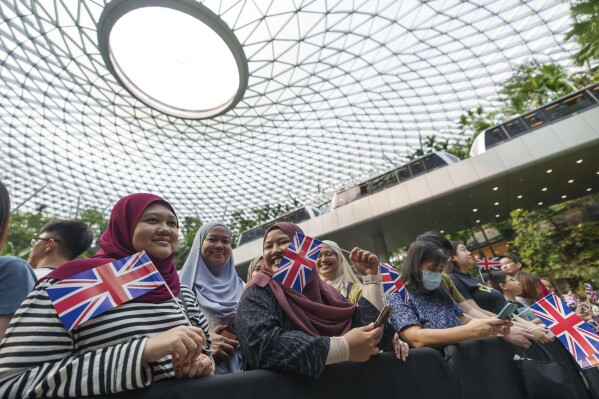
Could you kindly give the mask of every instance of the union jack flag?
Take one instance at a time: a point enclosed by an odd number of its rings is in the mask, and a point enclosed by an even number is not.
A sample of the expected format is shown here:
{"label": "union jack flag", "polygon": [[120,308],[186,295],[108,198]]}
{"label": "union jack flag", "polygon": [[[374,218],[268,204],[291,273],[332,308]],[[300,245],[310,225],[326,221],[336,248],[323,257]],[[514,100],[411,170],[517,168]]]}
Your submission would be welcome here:
{"label": "union jack flag", "polygon": [[482,258],[476,259],[476,263],[479,270],[481,271],[501,270],[500,259],[499,257],[494,257],[492,258]]}
{"label": "union jack flag", "polygon": [[385,263],[380,263],[381,275],[381,281],[383,285],[383,290],[385,295],[388,295],[392,293],[397,291],[404,302],[409,299],[409,294],[398,272],[395,267],[391,264]]}
{"label": "union jack flag", "polygon": [[165,284],[164,280],[146,253],[142,251],[133,255],[88,270],[59,281],[46,289],[59,317],[66,329],[70,331],[88,320]]}
{"label": "union jack flag", "polygon": [[599,354],[595,354],[585,359],[579,360],[578,359],[578,363],[582,369],[585,369],[599,366]]}
{"label": "union jack flag", "polygon": [[593,289],[593,288],[592,284],[588,283],[586,283],[584,284],[585,292],[587,297],[590,301],[594,302],[596,298],[596,295]]}
{"label": "union jack flag", "polygon": [[588,324],[583,321],[580,317],[567,306],[555,295],[555,294],[551,293],[530,307],[532,312],[543,321],[554,335],[564,344],[577,361],[581,361],[599,353],[599,337]]}
{"label": "union jack flag", "polygon": [[273,279],[283,285],[293,289],[301,293],[303,290],[314,267],[322,246],[323,242],[300,233],[296,233],[287,249],[279,266],[273,275]]}

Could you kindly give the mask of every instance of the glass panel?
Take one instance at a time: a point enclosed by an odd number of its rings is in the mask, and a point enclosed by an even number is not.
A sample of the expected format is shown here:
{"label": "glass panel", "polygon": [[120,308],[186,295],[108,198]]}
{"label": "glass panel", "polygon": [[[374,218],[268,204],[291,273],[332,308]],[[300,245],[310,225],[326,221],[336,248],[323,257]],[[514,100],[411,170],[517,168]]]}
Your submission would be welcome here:
{"label": "glass panel", "polygon": [[485,132],[485,144],[486,148],[490,148],[508,140],[507,136],[501,127],[502,126],[498,126],[493,128],[487,129]]}
{"label": "glass panel", "polygon": [[537,110],[524,115],[523,116],[522,118],[529,129],[534,129],[538,127],[547,122],[547,119],[540,110]]}
{"label": "glass panel", "polygon": [[416,176],[425,172],[424,167],[422,160],[417,160],[409,164],[410,169],[412,173],[412,176]]}
{"label": "glass panel", "polygon": [[548,120],[553,121],[586,108],[594,104],[594,102],[589,94],[584,92],[580,92],[569,96],[557,102],[542,108],[542,113],[546,116]]}
{"label": "glass panel", "polygon": [[526,132],[528,129],[520,118],[516,118],[514,119],[509,121],[501,125],[509,135],[512,138],[516,137]]}
{"label": "glass panel", "polygon": [[395,174],[393,171],[390,172],[376,178],[372,179],[369,183],[369,192],[374,193],[395,185],[398,184]]}
{"label": "glass panel", "polygon": [[408,167],[406,165],[395,170],[400,182],[411,178],[412,176]]}
{"label": "glass panel", "polygon": [[426,170],[432,170],[447,165],[447,162],[440,157],[439,155],[435,154],[430,154],[423,158],[422,160],[426,168]]}

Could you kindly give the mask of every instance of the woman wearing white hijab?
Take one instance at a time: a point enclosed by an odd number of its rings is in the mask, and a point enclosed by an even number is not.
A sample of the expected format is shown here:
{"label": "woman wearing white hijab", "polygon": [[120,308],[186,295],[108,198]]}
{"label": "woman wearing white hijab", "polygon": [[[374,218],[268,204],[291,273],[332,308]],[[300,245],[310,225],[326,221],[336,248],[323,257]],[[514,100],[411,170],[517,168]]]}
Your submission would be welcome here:
{"label": "woman wearing white hijab", "polygon": [[316,262],[316,266],[320,276],[321,280],[332,286],[344,296],[350,302],[356,304],[362,295],[362,285],[359,279],[357,278],[348,262],[340,250],[338,245],[332,241],[324,240],[319,256]]}
{"label": "woman wearing white hijab", "polygon": [[208,321],[212,340],[211,350],[216,362],[215,374],[221,374],[242,371],[241,352],[232,325],[236,315],[237,306],[245,285],[235,271],[229,231],[224,223],[215,221],[202,225],[195,238],[189,255],[180,273],[180,280],[194,289],[201,309]]}

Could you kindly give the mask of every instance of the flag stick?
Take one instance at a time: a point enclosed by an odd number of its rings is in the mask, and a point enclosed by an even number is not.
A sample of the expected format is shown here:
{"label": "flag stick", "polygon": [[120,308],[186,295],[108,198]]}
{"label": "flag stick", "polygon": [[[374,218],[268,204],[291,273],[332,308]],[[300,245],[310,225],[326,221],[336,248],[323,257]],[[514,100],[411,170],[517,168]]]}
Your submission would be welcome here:
{"label": "flag stick", "polygon": [[193,326],[187,315],[179,302],[172,292],[170,288],[166,282],[164,282],[164,284],[171,296],[174,300],[175,302],[178,306],[188,323],[190,325],[188,326]]}
{"label": "flag stick", "polygon": [[477,267],[477,269],[478,269],[481,280],[481,281],[484,285],[485,283],[482,273],[481,269]]}

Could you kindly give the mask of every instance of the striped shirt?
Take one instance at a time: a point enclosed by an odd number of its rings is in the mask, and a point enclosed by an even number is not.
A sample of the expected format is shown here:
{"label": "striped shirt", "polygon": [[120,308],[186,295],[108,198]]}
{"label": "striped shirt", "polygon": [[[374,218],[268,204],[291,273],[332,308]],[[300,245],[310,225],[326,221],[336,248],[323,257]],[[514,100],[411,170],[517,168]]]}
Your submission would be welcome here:
{"label": "striped shirt", "polygon": [[[84,323],[70,332],[65,330],[47,294],[45,288],[58,280],[45,280],[35,287],[16,312],[0,345],[0,398],[67,397],[77,397],[109,394],[148,386],[151,382],[174,378],[171,354],[153,363],[142,362],[142,354],[147,338],[173,328],[187,323],[174,299],[159,303],[128,302]],[[182,284],[180,297],[185,299],[189,318],[193,325],[202,327],[210,344],[208,325],[198,306],[195,293]]]}

